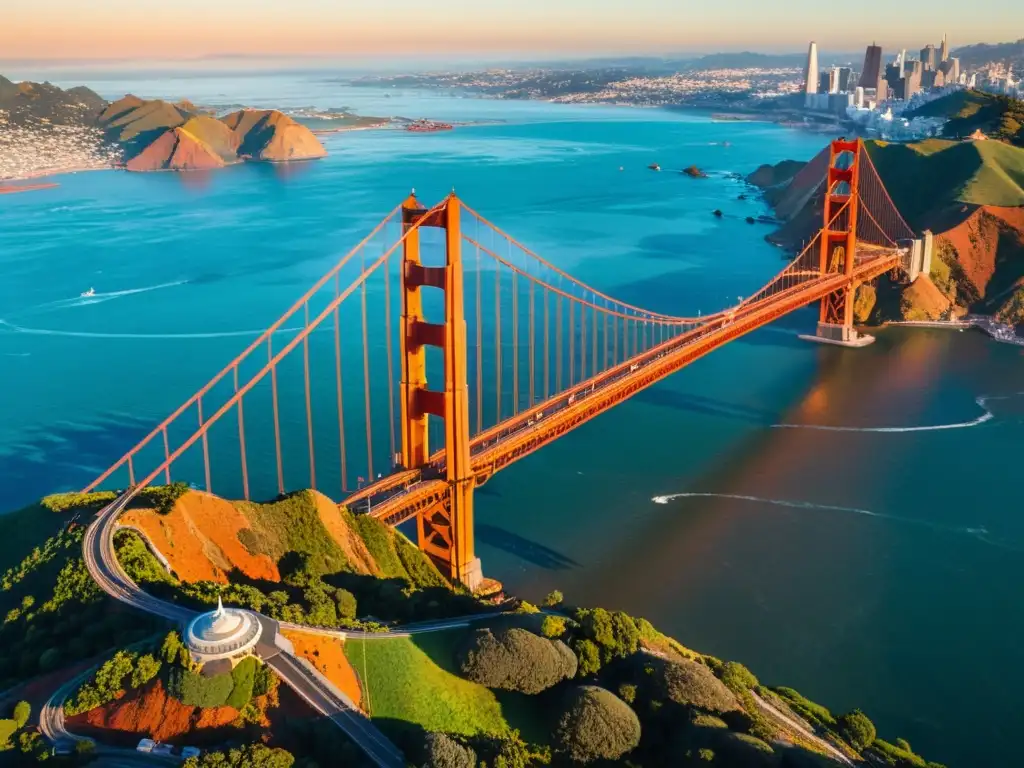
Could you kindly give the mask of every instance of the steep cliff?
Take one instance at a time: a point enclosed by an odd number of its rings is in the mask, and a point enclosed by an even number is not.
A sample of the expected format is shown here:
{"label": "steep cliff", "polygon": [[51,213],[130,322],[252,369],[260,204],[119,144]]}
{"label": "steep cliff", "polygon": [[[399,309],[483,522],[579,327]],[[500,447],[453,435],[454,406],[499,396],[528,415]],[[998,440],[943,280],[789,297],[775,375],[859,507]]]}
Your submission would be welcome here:
{"label": "steep cliff", "polygon": [[[897,208],[915,231],[932,230],[936,238],[930,274],[919,278],[913,285],[891,285],[885,278],[879,280],[877,294],[859,296],[858,320],[866,321],[938,319],[973,312],[993,315],[1006,322],[1024,323],[1024,150],[996,141],[954,141],[932,140],[909,144],[867,142],[867,149]],[[806,241],[821,227],[822,203],[821,184],[827,165],[827,148],[794,175],[792,162],[760,168],[747,180],[765,190],[766,198],[785,224],[769,237],[770,241],[793,250]],[[790,181],[779,184],[776,177],[791,175]]]}
{"label": "steep cliff", "polygon": [[276,110],[240,110],[221,119],[236,135],[238,142],[238,155],[244,158],[272,162],[313,159],[326,156],[326,150],[311,131],[291,118]]}

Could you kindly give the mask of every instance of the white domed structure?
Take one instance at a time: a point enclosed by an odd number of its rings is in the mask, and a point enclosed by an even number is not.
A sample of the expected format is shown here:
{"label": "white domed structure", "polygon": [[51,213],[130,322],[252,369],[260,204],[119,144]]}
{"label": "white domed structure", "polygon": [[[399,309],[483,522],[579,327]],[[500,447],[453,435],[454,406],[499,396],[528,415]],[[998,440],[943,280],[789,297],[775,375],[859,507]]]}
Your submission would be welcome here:
{"label": "white domed structure", "polygon": [[195,661],[202,664],[213,661],[228,660],[232,662],[252,653],[262,633],[262,626],[255,615],[249,611],[223,607],[222,601],[218,597],[218,608],[214,611],[202,614],[191,621],[186,629],[185,641]]}

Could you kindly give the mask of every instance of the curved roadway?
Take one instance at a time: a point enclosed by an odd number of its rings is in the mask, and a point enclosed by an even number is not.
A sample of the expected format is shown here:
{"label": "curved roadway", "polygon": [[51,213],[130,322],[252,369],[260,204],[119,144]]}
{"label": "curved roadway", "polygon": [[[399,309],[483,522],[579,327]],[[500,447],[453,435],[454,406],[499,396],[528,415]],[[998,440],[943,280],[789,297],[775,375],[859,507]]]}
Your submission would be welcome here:
{"label": "curved roadway", "polygon": [[[257,652],[263,661],[277,673],[279,677],[315,710],[338,726],[361,748],[374,764],[383,768],[398,768],[406,764],[404,754],[381,733],[353,703],[312,666],[276,645],[261,642],[257,647]],[[118,562],[114,547],[114,537],[118,518],[135,494],[130,489],[99,512],[92,524],[87,527],[83,542],[83,552],[86,565],[91,577],[107,594],[132,607],[183,625],[196,616],[197,612],[154,597],[146,593],[127,575]],[[41,722],[47,723],[42,732],[55,743],[67,743],[68,738],[76,741],[82,739],[68,734],[63,723],[63,701],[81,680],[77,678],[61,688],[47,704],[45,715],[41,714]],[[267,617],[256,614],[265,627],[271,627],[276,637],[278,623]]]}

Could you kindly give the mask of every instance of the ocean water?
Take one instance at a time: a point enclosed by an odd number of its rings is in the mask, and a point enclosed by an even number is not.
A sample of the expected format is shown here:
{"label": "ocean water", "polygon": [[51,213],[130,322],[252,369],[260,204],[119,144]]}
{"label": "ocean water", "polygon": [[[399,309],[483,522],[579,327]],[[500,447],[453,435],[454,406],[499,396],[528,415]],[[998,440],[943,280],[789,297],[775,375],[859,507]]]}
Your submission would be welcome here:
{"label": "ocean water", "polygon": [[[493,478],[477,495],[477,544],[486,572],[529,599],[558,587],[575,603],[604,605],[644,616],[695,649],[748,664],[767,685],[789,684],[838,712],[860,706],[874,718],[884,738],[904,737],[930,759],[977,767],[1013,765],[1015,695],[1024,682],[1020,590],[1024,580],[1024,532],[1017,479],[1024,428],[1024,363],[1020,351],[972,332],[889,329],[865,350],[839,350],[800,342],[816,318],[806,310],[728,346]],[[432,203],[454,188],[469,205],[568,272],[623,300],[676,314],[712,311],[752,292],[782,267],[781,254],[762,240],[767,230],[741,220],[767,211],[731,175],[786,158],[809,159],[823,138],[766,124],[717,123],[698,113],[477,100],[411,91],[350,88],[323,74],[300,75],[110,79],[87,83],[110,99],[126,92],[211,103],[332,109],[473,122],[453,132],[427,136],[375,130],[326,136],[328,159],[288,170],[247,165],[201,175],[94,172],[59,177],[60,188],[0,198],[0,478],[0,509],[16,508],[45,493],[85,485],[248,343],[410,192]],[[695,164],[711,173],[705,181],[645,170],[652,161],[672,170]],[[302,444],[304,426],[286,421]]]}

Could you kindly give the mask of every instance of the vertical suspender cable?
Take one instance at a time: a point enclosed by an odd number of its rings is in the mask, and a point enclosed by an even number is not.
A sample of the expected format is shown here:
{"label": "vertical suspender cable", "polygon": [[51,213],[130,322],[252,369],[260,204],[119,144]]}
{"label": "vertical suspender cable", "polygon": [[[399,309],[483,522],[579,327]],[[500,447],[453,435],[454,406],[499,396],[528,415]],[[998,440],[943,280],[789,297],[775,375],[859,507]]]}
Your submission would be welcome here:
{"label": "vertical suspender cable", "polygon": [[[336,386],[340,456],[341,492],[347,492],[347,477],[343,398],[341,349],[340,340],[340,328],[339,305],[334,308],[334,335]],[[340,292],[339,275],[335,275],[335,297],[337,298]]]}
{"label": "vertical suspender cable", "polygon": [[519,356],[518,335],[518,308],[517,285],[517,275],[515,271],[512,272],[512,315],[513,319],[512,340],[513,370],[513,416],[518,414],[519,397],[518,386],[519,382],[518,375]]}
{"label": "vertical suspender cable", "polygon": [[592,309],[592,331],[591,335],[592,339],[592,375],[596,375],[598,371],[598,332],[597,317],[596,296],[595,299],[595,305]]}
{"label": "vertical suspender cable", "polygon": [[535,399],[535,340],[534,293],[534,282],[530,280],[529,285],[529,408],[533,406]]}
{"label": "vertical suspender cable", "polygon": [[[395,400],[397,392],[394,386],[393,365],[393,351],[390,286],[391,281],[390,270],[390,256],[386,256],[382,266],[384,277],[385,333],[386,337],[387,370],[388,380],[388,396],[390,451],[391,463],[395,463],[394,458],[396,454],[396,431]],[[387,248],[386,237],[383,247]]]}
{"label": "vertical suspender cable", "polygon": [[549,387],[550,340],[549,323],[549,299],[550,293],[546,287],[542,295],[544,306],[543,331],[543,358],[544,362],[543,377],[543,382],[544,400],[548,399],[550,390]]}
{"label": "vertical suspender cable", "polygon": [[[244,408],[243,404],[244,398],[239,398],[237,410],[239,434],[240,454],[240,458],[243,486],[243,498],[248,501],[249,499],[249,491],[246,448],[244,421]],[[233,373],[234,383],[234,393],[238,394],[238,366],[236,362]]]}
{"label": "vertical suspender cable", "polygon": [[372,449],[372,423],[369,354],[367,323],[367,284],[365,268],[365,256],[363,262],[363,279],[361,289],[362,331],[364,374],[365,414],[366,422],[367,457],[368,476],[367,483],[372,483],[374,479]]}
{"label": "vertical suspender cable", "polygon": [[602,313],[603,320],[602,318],[603,329],[602,333],[603,343],[603,370],[607,370],[609,366],[608,359],[609,361],[608,321],[608,317],[607,313]]}
{"label": "vertical suspender cable", "polygon": [[[482,287],[480,247],[477,243],[476,248],[476,380],[477,388],[476,409],[477,432],[484,430],[483,419],[483,354],[482,301]],[[479,228],[479,220],[476,227]],[[479,243],[479,236],[476,241]]]}
{"label": "vertical suspender cable", "polygon": [[581,314],[580,318],[581,324],[580,353],[580,381],[586,379],[587,363],[587,328],[586,305],[581,303]]}
{"label": "vertical suspender cable", "polygon": [[502,373],[501,334],[501,316],[500,301],[501,295],[500,288],[501,266],[500,262],[496,262],[494,287],[495,285],[495,355],[496,377],[496,424],[502,422],[501,406],[502,400],[501,395]]}
{"label": "vertical suspender cable", "polygon": [[574,302],[571,298],[568,302],[568,323],[567,328],[569,337],[568,342],[569,346],[568,351],[568,386],[572,387],[575,382],[575,367],[574,363],[575,353]]}
{"label": "vertical suspender cable", "polygon": [[277,474],[278,486],[278,491],[280,495],[284,495],[284,484],[280,432],[280,427],[278,397],[277,375],[276,364],[273,363],[272,340],[272,335],[267,337],[268,355],[268,359],[271,363],[271,376],[272,396]]}
{"label": "vertical suspender cable", "polygon": [[556,318],[555,322],[556,328],[556,338],[555,351],[556,363],[555,392],[559,394],[562,390],[561,382],[562,364],[561,352],[562,348],[562,307],[561,305],[562,299],[560,295],[556,294]]}
{"label": "vertical suspender cable", "polygon": [[[311,398],[311,391],[309,361],[309,335],[307,334],[303,339],[304,388],[305,398],[308,443],[310,488],[316,490],[315,458]],[[304,304],[304,327],[308,329],[309,325],[309,313],[308,300]]]}
{"label": "vertical suspender cable", "polygon": [[[205,480],[205,489],[208,493],[212,493],[211,477],[209,456],[208,439],[208,430],[204,430],[202,434],[202,444],[204,460]],[[199,427],[202,428],[204,424],[203,411],[203,403],[201,395],[197,400],[198,410],[198,419]]]}

